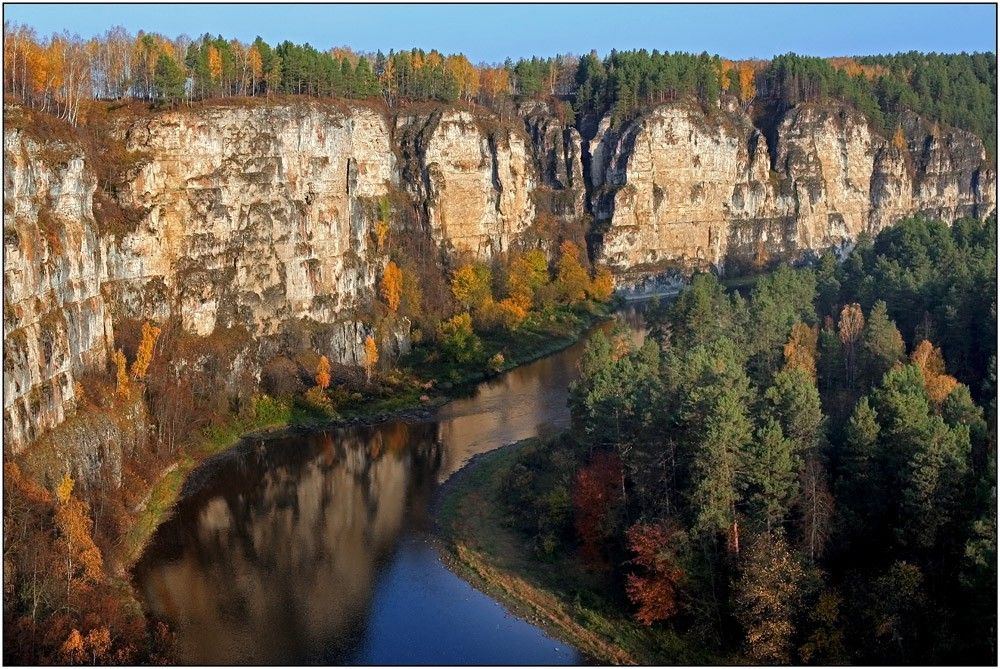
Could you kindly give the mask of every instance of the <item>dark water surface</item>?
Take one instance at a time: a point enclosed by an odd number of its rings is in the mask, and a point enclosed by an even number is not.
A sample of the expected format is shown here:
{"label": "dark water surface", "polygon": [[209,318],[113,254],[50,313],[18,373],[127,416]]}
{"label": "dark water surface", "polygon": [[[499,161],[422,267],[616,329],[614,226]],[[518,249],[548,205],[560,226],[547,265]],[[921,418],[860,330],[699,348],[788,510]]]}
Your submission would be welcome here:
{"label": "dark water surface", "polygon": [[[575,649],[547,636],[538,628],[508,613],[499,603],[471,587],[441,564],[434,542],[431,505],[439,485],[475,455],[524,438],[556,432],[568,425],[567,393],[585,344],[581,343],[480,385],[472,396],[446,404],[432,423],[389,422],[375,426],[339,428],[303,437],[244,443],[205,471],[197,490],[179,501],[174,517],[159,527],[132,575],[149,611],[170,623],[177,634],[178,661],[188,664],[278,664],[325,663],[348,664],[574,664],[585,660]],[[624,316],[641,337],[635,311]]]}

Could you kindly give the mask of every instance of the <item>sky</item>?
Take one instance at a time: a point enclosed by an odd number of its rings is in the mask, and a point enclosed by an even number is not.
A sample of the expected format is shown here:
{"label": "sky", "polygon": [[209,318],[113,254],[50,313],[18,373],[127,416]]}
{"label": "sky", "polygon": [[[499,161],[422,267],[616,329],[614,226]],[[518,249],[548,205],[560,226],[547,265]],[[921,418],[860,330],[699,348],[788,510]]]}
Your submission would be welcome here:
{"label": "sky", "polygon": [[343,45],[362,52],[418,47],[466,54],[471,61],[494,63],[513,58],[596,51],[603,56],[614,48],[717,53],[730,59],[765,58],[788,52],[819,56],[859,55],[905,51],[967,52],[996,50],[996,6],[983,4],[755,5],[614,5],[610,4],[574,5],[405,5],[131,4],[4,4],[4,20],[28,24],[44,35],[65,30],[88,38],[118,24],[134,32],[141,29],[170,36],[212,34],[251,42],[258,34],[273,45],[285,39],[323,49]]}

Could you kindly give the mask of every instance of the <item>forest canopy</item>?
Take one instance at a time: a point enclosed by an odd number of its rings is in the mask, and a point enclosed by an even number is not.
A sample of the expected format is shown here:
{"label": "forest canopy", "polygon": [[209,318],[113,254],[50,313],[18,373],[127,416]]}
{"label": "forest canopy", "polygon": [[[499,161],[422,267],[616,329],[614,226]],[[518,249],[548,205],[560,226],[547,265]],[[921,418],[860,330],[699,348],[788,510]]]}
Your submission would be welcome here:
{"label": "forest canopy", "polygon": [[465,55],[418,49],[361,54],[344,47],[325,49],[285,41],[271,46],[258,36],[251,44],[217,35],[170,37],[141,31],[134,35],[117,26],[90,40],[65,33],[42,37],[28,26],[4,23],[4,91],[34,107],[50,111],[76,124],[90,101],[134,99],[158,103],[175,103],[235,96],[299,95],[359,99],[382,99],[391,106],[407,101],[473,102],[500,110],[525,100],[557,98],[572,106],[566,120],[611,114],[612,124],[625,123],[653,104],[684,99],[710,107],[726,94],[745,107],[780,113],[792,105],[815,100],[840,100],[864,112],[885,135],[892,135],[905,109],[921,115],[931,122],[951,125],[978,134],[992,157],[996,144],[996,57],[995,53],[945,54],[908,52],[894,55],[822,58],[786,54],[769,60],[730,61],[718,55],[639,50],[613,51],[602,59],[595,51],[581,57],[570,55],[473,64]]}
{"label": "forest canopy", "polygon": [[[841,265],[830,252],[813,267],[783,267],[758,279],[748,295],[727,291],[713,274],[699,274],[672,303],[656,306],[646,315],[651,335],[638,347],[626,330],[592,337],[581,362],[581,378],[570,388],[570,433],[531,449],[506,473],[500,489],[513,525],[537,555],[565,574],[582,564],[592,575],[577,583],[577,599],[628,612],[655,639],[685,639],[685,648],[710,652],[713,663],[828,664],[990,663],[996,656],[996,218],[960,221],[951,226],[915,217],[860,242]],[[664,658],[676,658],[677,647],[666,645]]]}

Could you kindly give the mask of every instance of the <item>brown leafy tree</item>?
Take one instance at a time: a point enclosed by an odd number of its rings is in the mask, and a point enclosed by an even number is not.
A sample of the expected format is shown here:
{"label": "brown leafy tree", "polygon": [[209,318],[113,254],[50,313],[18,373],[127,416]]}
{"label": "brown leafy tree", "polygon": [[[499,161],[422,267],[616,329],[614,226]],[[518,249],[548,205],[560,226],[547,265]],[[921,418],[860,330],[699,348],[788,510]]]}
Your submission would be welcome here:
{"label": "brown leafy tree", "polygon": [[784,537],[779,533],[770,535],[765,533],[756,537],[747,552],[736,587],[734,604],[737,618],[744,628],[746,652],[751,663],[772,664],[788,663],[791,659],[792,645],[795,631],[793,617],[796,609],[803,569],[789,550]]}
{"label": "brown leafy tree", "polygon": [[639,568],[641,573],[628,573],[626,589],[630,601],[638,607],[635,616],[638,621],[648,626],[658,621],[666,620],[677,612],[678,604],[678,590],[685,573],[678,563],[675,542],[678,533],[656,523],[656,525],[634,525],[627,530],[626,535],[630,550],[636,555],[630,562]]}
{"label": "brown leafy tree", "polygon": [[581,555],[588,566],[600,570],[608,569],[608,565],[603,553],[604,545],[614,533],[617,520],[623,501],[621,490],[622,472],[622,463],[616,454],[598,453],[591,463],[577,472],[573,489],[574,523],[580,542]]}

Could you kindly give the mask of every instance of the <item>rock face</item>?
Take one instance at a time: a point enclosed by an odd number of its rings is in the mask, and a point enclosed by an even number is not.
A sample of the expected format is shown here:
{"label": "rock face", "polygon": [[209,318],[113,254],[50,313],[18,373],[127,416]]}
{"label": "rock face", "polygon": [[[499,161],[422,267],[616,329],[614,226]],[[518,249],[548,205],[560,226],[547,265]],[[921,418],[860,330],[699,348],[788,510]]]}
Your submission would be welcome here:
{"label": "rock face", "polygon": [[374,202],[387,194],[395,163],[384,116],[364,108],[339,109],[299,105],[258,108],[207,108],[194,112],[174,112],[145,119],[126,131],[128,149],[149,151],[152,159],[141,168],[127,195],[127,204],[149,211],[134,233],[107,245],[108,277],[115,282],[115,309],[122,316],[162,318],[179,314],[187,331],[205,336],[219,327],[246,326],[253,336],[275,334],[288,319],[308,318],[323,323],[334,322],[369,298],[381,267],[373,225]]}
{"label": "rock face", "polygon": [[[114,326],[122,319],[178,320],[190,334],[208,335],[233,328],[249,335],[250,348],[237,354],[242,371],[259,369],[259,363],[296,337],[337,362],[356,365],[362,358],[364,338],[373,332],[376,285],[388,256],[380,241],[387,210],[409,212],[406,224],[391,216],[391,225],[412,226],[439,251],[442,269],[462,258],[489,259],[518,245],[549,241],[533,225],[543,215],[577,234],[588,213],[593,219],[591,255],[612,267],[620,284],[677,270],[789,256],[850,242],[861,231],[875,232],[914,212],[950,219],[965,215],[984,216],[995,208],[995,172],[984,167],[985,153],[979,139],[960,130],[933,127],[914,115],[903,118],[905,148],[878,135],[863,116],[838,106],[800,105],[776,120],[770,141],[735,104],[709,112],[683,104],[662,105],[620,130],[603,118],[586,142],[544,103],[523,104],[512,120],[483,111],[430,105],[390,114],[362,104],[298,101],[293,103],[209,105],[125,119],[116,128],[117,138],[144,155],[115,193],[116,205],[138,213],[130,230],[103,225],[104,209],[95,210],[96,169],[72,143],[31,139],[18,129],[4,134],[4,431],[9,450],[16,452],[74,412],[76,379],[90,367],[106,368],[114,343]],[[396,355],[409,347],[407,321],[379,334],[383,352]]]}
{"label": "rock face", "polygon": [[776,256],[790,256],[851,242],[862,231],[874,233],[906,216],[920,213],[951,220],[963,216],[985,216],[995,208],[995,172],[984,167],[986,157],[981,142],[972,134],[953,129],[935,131],[914,115],[904,118],[905,150],[877,134],[863,115],[840,106],[801,105],[789,111],[777,125],[773,159],[764,135],[739,108],[714,110],[710,115],[684,104],[661,106],[615,134],[603,120],[591,142],[592,205],[600,238],[598,255],[620,275],[646,275],[666,270],[725,265],[729,261],[749,262]]}
{"label": "rock face", "polygon": [[4,135],[4,440],[16,448],[63,421],[75,404],[75,376],[90,366],[105,366],[111,343],[111,320],[101,292],[104,276],[99,241],[93,217],[92,200],[96,182],[79,153],[59,154],[57,161],[43,151],[43,147],[14,130]]}
{"label": "rock face", "polygon": [[531,197],[536,181],[527,140],[523,133],[497,123],[495,119],[467,111],[441,110],[430,113],[399,116],[395,124],[402,155],[408,160],[404,170],[403,186],[423,210],[432,238],[452,252],[485,259],[506,251],[514,239],[534,221],[535,211]]}

